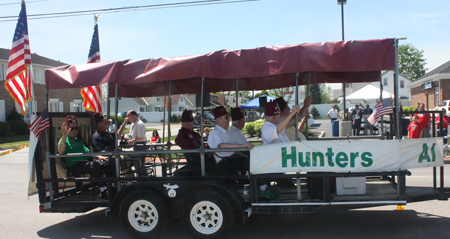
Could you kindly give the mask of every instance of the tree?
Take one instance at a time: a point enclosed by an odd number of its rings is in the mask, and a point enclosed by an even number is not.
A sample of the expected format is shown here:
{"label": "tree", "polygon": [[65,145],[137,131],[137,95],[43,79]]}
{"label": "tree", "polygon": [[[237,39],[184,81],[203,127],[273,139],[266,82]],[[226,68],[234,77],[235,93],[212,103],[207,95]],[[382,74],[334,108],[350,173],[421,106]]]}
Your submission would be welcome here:
{"label": "tree", "polygon": [[264,90],[263,90],[259,93],[255,94],[255,96],[253,97],[258,98],[263,95],[269,95],[268,91]]}
{"label": "tree", "polygon": [[[313,99],[312,104],[320,104],[322,101],[321,97],[321,93],[320,84],[312,84],[311,86],[310,84],[309,94]],[[307,92],[307,87],[305,84],[305,92]]]}
{"label": "tree", "polygon": [[283,97],[285,97],[286,102],[288,102],[290,101],[292,97],[295,92],[295,87],[292,86],[288,87],[276,89],[273,89],[273,93],[270,94],[276,98]]}
{"label": "tree", "polygon": [[320,85],[321,97],[321,102],[322,104],[326,104],[330,103],[333,95],[333,92],[331,88],[325,84],[318,84]]}
{"label": "tree", "polygon": [[423,55],[424,50],[419,50],[412,45],[413,44],[407,43],[409,44],[403,44],[399,46],[398,54],[399,66],[399,74],[411,80],[417,79],[425,74],[427,68],[425,68],[426,60]]}

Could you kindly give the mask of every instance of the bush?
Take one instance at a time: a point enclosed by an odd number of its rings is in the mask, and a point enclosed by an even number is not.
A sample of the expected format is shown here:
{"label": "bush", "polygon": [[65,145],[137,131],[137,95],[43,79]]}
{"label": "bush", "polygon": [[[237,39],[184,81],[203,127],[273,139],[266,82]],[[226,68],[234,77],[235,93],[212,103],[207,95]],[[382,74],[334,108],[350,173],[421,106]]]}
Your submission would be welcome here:
{"label": "bush", "polygon": [[0,136],[7,136],[11,134],[11,132],[10,128],[11,128],[9,124],[2,122],[0,122]]}
{"label": "bush", "polygon": [[7,122],[9,125],[13,134],[18,135],[24,135],[29,134],[28,124],[21,120],[12,120]]}
{"label": "bush", "polygon": [[245,132],[251,136],[249,137],[253,137],[256,133],[255,126],[253,122],[249,123],[248,123],[244,126],[244,130],[243,128],[244,132]]}
{"label": "bush", "polygon": [[15,107],[12,108],[14,109],[10,112],[11,113],[7,115],[6,119],[7,123],[9,121],[16,120],[20,120],[24,117],[16,111]]}
{"label": "bush", "polygon": [[315,106],[313,106],[310,111],[310,114],[312,114],[313,118],[316,119],[320,117],[320,114]]}
{"label": "bush", "polygon": [[170,119],[171,123],[177,123],[179,122],[178,118],[179,120],[178,115],[174,114],[173,114]]}
{"label": "bush", "polygon": [[124,120],[123,117],[119,116],[117,118],[117,120],[116,120],[114,115],[110,115],[110,117],[109,118],[113,120],[113,124],[117,124],[119,128],[121,128],[119,127],[123,124]]}

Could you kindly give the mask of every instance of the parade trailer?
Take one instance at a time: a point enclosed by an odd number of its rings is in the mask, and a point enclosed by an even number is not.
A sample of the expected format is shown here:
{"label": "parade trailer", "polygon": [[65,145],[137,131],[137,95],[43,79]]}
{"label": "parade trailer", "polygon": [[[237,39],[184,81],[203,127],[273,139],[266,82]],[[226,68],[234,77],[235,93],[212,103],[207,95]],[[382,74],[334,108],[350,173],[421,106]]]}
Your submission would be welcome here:
{"label": "parade trailer", "polygon": [[[61,134],[60,126],[65,116],[73,112],[61,113],[50,113],[50,128],[40,139],[35,155],[34,162],[30,162],[30,182],[29,193],[38,192],[41,212],[53,213],[66,212],[86,212],[98,208],[106,208],[107,215],[112,219],[119,219],[126,230],[136,237],[157,237],[162,236],[173,218],[180,218],[183,228],[194,238],[221,238],[227,236],[237,224],[245,223],[254,214],[295,214],[334,211],[385,205],[404,205],[411,202],[448,199],[450,191],[444,187],[444,172],[442,150],[443,142],[441,137],[418,139],[402,139],[400,127],[392,128],[393,140],[382,135],[363,139],[356,137],[341,137],[257,146],[250,153],[250,172],[243,174],[226,173],[218,171],[205,163],[205,154],[221,151],[246,151],[246,149],[208,149],[203,144],[199,149],[180,150],[170,141],[160,145],[140,145],[122,146],[117,141],[114,148],[101,153],[85,153],[84,156],[104,155],[115,159],[116,177],[93,178],[88,175],[72,175],[63,166],[63,159],[81,154],[58,155],[55,149]],[[200,94],[201,105],[204,105],[204,94],[209,92],[270,89],[293,86],[298,90],[298,86],[323,83],[379,82],[383,70],[397,70],[398,39],[384,39],[345,41],[263,47],[251,49],[217,51],[202,55],[70,65],[45,70],[47,90],[82,87],[108,83],[108,98],[115,97],[113,104],[117,113],[119,97],[141,97],[180,94]],[[407,187],[406,178],[411,175],[410,168],[432,167],[434,178],[429,187]],[[91,113],[76,113],[83,138],[89,143],[93,133]],[[280,195],[270,199],[258,196],[258,189],[261,181],[269,181],[275,187],[279,186]],[[142,169],[133,168],[132,174],[125,175],[120,167],[122,160],[139,161],[145,162]],[[109,192],[116,188],[117,193],[109,195],[108,199],[100,198],[94,186],[95,182],[107,182]],[[400,126],[399,100],[395,94],[394,111],[392,125]],[[198,171],[194,171],[187,155],[198,154],[202,165]],[[320,182],[320,187],[312,186],[313,182]],[[283,180],[285,185],[278,185]],[[296,92],[297,105],[299,100]]]}

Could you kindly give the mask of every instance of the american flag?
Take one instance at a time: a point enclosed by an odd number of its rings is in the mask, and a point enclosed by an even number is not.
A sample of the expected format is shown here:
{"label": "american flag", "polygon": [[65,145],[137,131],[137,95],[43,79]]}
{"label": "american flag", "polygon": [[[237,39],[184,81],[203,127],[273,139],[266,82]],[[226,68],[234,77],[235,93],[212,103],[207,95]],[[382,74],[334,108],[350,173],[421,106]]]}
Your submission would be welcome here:
{"label": "american flag", "polygon": [[46,107],[43,112],[38,116],[28,128],[38,139],[39,141],[42,132],[46,129],[49,128],[49,117],[48,110]]}
{"label": "american flag", "polygon": [[[102,112],[101,99],[101,90],[99,85],[93,86],[85,87],[81,89],[81,94],[84,100],[83,104],[83,108],[90,111],[97,112]],[[99,25],[95,24],[94,31],[90,48],[88,59],[88,63],[100,62],[99,36],[98,35],[98,26]]]}
{"label": "american flag", "polygon": [[32,100],[33,96],[33,83],[31,79],[31,58],[29,42],[27,22],[26,6],[24,2],[22,2],[21,9],[16,27],[11,50],[10,52],[8,65],[5,86],[6,90],[10,93],[11,96],[20,107],[24,116],[26,115],[26,105],[28,101]]}
{"label": "american flag", "polygon": [[388,99],[384,99],[384,100],[375,105],[375,111],[366,119],[368,120],[370,124],[374,125],[379,119],[382,115],[391,114],[393,113],[393,109],[392,105],[391,100],[389,97]]}

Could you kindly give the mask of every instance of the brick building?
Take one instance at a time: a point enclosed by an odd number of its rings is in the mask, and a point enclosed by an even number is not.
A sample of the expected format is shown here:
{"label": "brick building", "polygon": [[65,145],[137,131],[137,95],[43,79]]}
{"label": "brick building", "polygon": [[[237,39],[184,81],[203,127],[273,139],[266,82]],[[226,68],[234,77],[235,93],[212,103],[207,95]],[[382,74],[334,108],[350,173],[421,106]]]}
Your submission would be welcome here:
{"label": "brick building", "polygon": [[433,109],[441,104],[445,100],[450,100],[450,60],[435,69],[427,73],[421,77],[414,81],[408,86],[411,90],[411,105],[415,106],[419,103],[424,103],[426,109]]}
{"label": "brick building", "polygon": [[[35,82],[35,99],[37,103],[37,109],[34,109],[38,112],[42,111],[45,107],[46,90],[45,85],[45,75],[44,70],[47,68],[61,66],[67,64],[44,57],[34,53],[30,56],[32,57],[33,71],[33,79]],[[84,111],[81,106],[82,102],[82,98],[80,93],[80,89],[64,89],[60,90],[53,90],[49,91],[49,112],[77,112]],[[17,112],[21,113],[20,109],[8,92],[5,88],[5,84],[8,61],[10,50],[8,49],[0,48],[0,121],[5,122],[6,120],[6,116],[16,107]],[[29,123],[31,102],[28,103],[27,115],[24,119],[25,122]]]}

